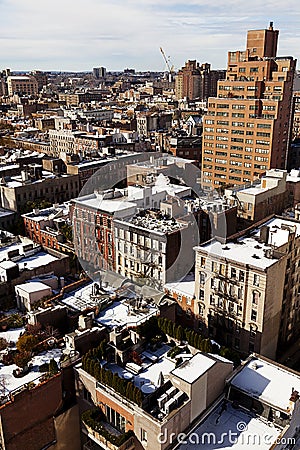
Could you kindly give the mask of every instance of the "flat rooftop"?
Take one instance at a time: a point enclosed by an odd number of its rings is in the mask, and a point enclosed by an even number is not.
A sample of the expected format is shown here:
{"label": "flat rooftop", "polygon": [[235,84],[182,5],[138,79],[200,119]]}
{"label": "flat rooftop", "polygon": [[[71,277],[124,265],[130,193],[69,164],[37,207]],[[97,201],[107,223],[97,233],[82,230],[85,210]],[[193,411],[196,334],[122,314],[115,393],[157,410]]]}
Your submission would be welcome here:
{"label": "flat rooftop", "polygon": [[110,306],[106,309],[100,313],[96,321],[102,325],[107,326],[111,328],[119,327],[136,326],[147,320],[158,313],[158,308],[153,304],[155,303],[149,304],[142,309],[141,310],[137,310],[130,308],[128,300],[124,300],[120,301],[116,301]]}
{"label": "flat rooftop", "polygon": [[281,429],[276,427],[272,424],[262,420],[259,417],[240,409],[234,409],[231,404],[227,404],[227,409],[222,411],[222,406],[220,403],[200,425],[184,438],[186,443],[180,445],[177,450],[194,450],[198,448],[205,450],[215,450],[219,449],[226,450],[252,450],[256,449],[263,450],[269,450],[271,446],[281,434]]}
{"label": "flat rooftop", "polygon": [[289,407],[289,402],[293,389],[300,393],[300,374],[297,375],[277,365],[259,358],[252,358],[231,381],[231,385],[248,393],[252,396],[277,408],[283,411],[287,412]]}
{"label": "flat rooftop", "polygon": [[[97,323],[113,328],[117,327],[136,326],[147,320],[152,316],[157,314],[158,310],[154,303],[144,301],[140,308],[135,308],[130,299],[121,300],[115,301],[101,311],[97,318],[95,319]],[[110,294],[113,294],[113,290],[109,288],[105,292],[100,294],[98,297],[93,295],[93,287],[94,283],[91,283],[66,296],[66,297],[60,301],[65,305],[77,310],[82,311],[86,309],[98,306],[102,301],[110,303]]]}
{"label": "flat rooftop", "polygon": [[172,371],[172,374],[181,379],[191,384],[208,371],[212,366],[216,364],[216,361],[209,357],[201,353],[196,353],[194,356],[177,368]]}
{"label": "flat rooftop", "polygon": [[176,282],[168,283],[164,285],[164,290],[167,290],[171,292],[175,292],[181,295],[185,295],[189,297],[193,297],[195,293],[195,275],[196,274],[193,273],[189,274],[181,281]]}
{"label": "flat rooftop", "polygon": [[138,228],[150,230],[154,232],[159,232],[164,234],[169,233],[183,228],[187,225],[172,218],[162,217],[154,217],[150,214],[146,214],[145,216],[141,215],[137,215],[129,219],[125,220],[125,221],[134,225]]}
{"label": "flat rooftop", "polygon": [[58,261],[58,258],[54,256],[47,253],[41,251],[31,256],[25,257],[17,261],[17,265],[18,264],[20,269],[24,269],[25,268],[29,270],[31,270],[50,264],[50,263]]}
{"label": "flat rooftop", "polygon": [[265,269],[276,263],[278,259],[274,257],[268,259],[265,255],[266,250],[271,250],[271,246],[267,246],[260,243],[252,237],[248,238],[242,238],[238,240],[238,243],[230,242],[223,244],[216,240],[211,241],[206,244],[196,247],[194,249],[204,250],[212,257],[220,258],[220,257],[239,262],[245,265],[247,264],[261,269]]}
{"label": "flat rooftop", "polygon": [[[167,354],[171,347],[167,345],[163,345],[161,348],[155,351],[149,351],[145,352],[146,355],[142,354],[142,364],[140,373],[131,372],[130,369],[126,368],[124,369],[116,364],[110,364],[107,366],[114,373],[118,373],[120,377],[130,379],[134,382],[135,386],[141,388],[144,384],[146,385],[151,384],[153,391],[157,389],[159,385],[159,380],[161,372],[166,382],[168,378],[169,380],[169,375],[172,370],[175,369],[176,363],[167,356]],[[151,361],[147,356],[151,356],[151,357],[156,359],[156,362]]]}
{"label": "flat rooftop", "polygon": [[272,256],[270,257],[266,257],[266,251],[270,250],[274,247],[277,249],[288,243],[289,231],[295,232],[298,237],[300,234],[300,222],[293,221],[288,219],[278,217],[274,217],[262,225],[269,227],[269,233],[267,245],[258,241],[261,227],[253,230],[250,237],[242,237],[237,240],[237,242],[227,242],[225,245],[215,239],[205,244],[195,248],[200,250],[203,249],[212,256],[219,257],[223,257],[229,260],[233,260],[245,264],[251,265],[261,269],[266,269],[275,263],[279,259]]}
{"label": "flat rooftop", "polygon": [[[45,363],[49,363],[52,358],[58,363],[62,354],[62,349],[53,349],[41,353],[38,355],[33,357],[30,362],[32,365],[30,372],[24,376],[20,378],[15,378],[12,372],[18,368],[14,363],[8,366],[6,366],[0,363],[0,400],[8,400],[8,395],[13,392],[16,391],[26,384],[32,382],[36,384],[40,384],[40,379],[44,374],[38,371],[40,366]],[[5,337],[1,331],[0,337]]]}
{"label": "flat rooftop", "polygon": [[82,205],[89,207],[98,211],[102,211],[107,212],[113,214],[124,211],[129,210],[135,210],[136,204],[132,202],[127,201],[127,197],[121,197],[110,199],[104,199],[99,195],[95,194],[91,194],[91,195],[80,197],[74,200],[75,204]]}
{"label": "flat rooftop", "polygon": [[17,285],[15,286],[18,288],[22,290],[27,293],[41,292],[47,290],[51,292],[51,287],[39,281],[29,281],[29,282]]}
{"label": "flat rooftop", "polygon": [[[281,246],[288,243],[289,229],[296,232],[296,237],[300,235],[300,222],[294,221],[279,217],[275,217],[264,223],[264,225],[268,226],[270,229],[268,240],[268,244],[277,247]],[[259,231],[256,234],[257,237],[259,235]]]}
{"label": "flat rooftop", "polygon": [[177,164],[191,164],[197,161],[193,160],[176,157],[173,157],[169,155],[167,155],[162,157],[154,159],[154,162],[150,161],[151,160],[135,163],[131,165],[135,166],[154,169],[155,168],[161,168],[166,167],[170,165]]}

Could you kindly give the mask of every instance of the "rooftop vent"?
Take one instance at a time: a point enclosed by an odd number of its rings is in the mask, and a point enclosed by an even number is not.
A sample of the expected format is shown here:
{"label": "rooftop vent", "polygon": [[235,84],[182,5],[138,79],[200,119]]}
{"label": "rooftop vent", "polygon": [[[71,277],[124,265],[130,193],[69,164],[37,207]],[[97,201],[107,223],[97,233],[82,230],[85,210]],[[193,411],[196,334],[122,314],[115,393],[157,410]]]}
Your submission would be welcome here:
{"label": "rooftop vent", "polygon": [[252,258],[256,259],[260,259],[260,257],[258,255],[254,254],[253,253]]}
{"label": "rooftop vent", "polygon": [[257,370],[258,368],[258,364],[254,361],[251,366],[251,367],[253,370]]}

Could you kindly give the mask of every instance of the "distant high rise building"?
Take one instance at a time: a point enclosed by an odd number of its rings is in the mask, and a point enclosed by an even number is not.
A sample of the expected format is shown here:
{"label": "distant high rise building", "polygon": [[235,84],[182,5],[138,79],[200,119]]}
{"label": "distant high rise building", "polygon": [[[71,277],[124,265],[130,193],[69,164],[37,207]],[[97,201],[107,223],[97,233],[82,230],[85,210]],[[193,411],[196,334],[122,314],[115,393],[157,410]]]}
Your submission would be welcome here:
{"label": "distant high rise building", "polygon": [[296,61],[291,57],[277,57],[278,30],[274,30],[272,21],[268,30],[248,30],[246,51],[229,52],[226,80],[218,82],[217,98],[209,98],[207,114],[204,119],[202,170],[203,174],[202,181],[203,187],[215,188],[223,184],[243,184],[253,181],[271,168],[285,169],[286,165],[291,130],[292,90]]}
{"label": "distant high rise building", "polygon": [[199,63],[196,62],[196,60],[188,60],[185,65],[178,73],[175,78],[175,95],[177,99],[187,98],[190,100],[200,97],[200,85],[201,77]]}
{"label": "distant high rise building", "polygon": [[38,93],[38,84],[35,78],[31,76],[8,76],[7,78],[8,94],[11,95],[16,94],[14,93],[25,95],[37,95]]}
{"label": "distant high rise building", "polygon": [[93,76],[97,79],[104,79],[106,76],[106,68],[104,67],[101,67],[97,68],[93,68]]}
{"label": "distant high rise building", "polygon": [[203,63],[200,67],[200,73],[201,77],[200,86],[200,99],[203,101],[207,101],[209,97],[214,97],[217,93],[217,84],[219,80],[224,80],[226,77],[226,70],[211,70],[211,65],[207,63]]}
{"label": "distant high rise building", "polygon": [[201,66],[195,61],[188,60],[185,65],[178,73],[175,79],[175,94],[177,99],[187,98],[191,100],[198,98],[202,101],[206,101],[211,96],[215,96],[217,92],[217,81],[225,78],[226,74],[226,70],[211,70],[211,65],[207,63],[203,63]]}
{"label": "distant high rise building", "polygon": [[47,74],[43,72],[38,70],[31,71],[29,75],[33,76],[36,80],[38,84],[38,88],[39,92],[43,87],[47,85],[48,81],[48,79]]}

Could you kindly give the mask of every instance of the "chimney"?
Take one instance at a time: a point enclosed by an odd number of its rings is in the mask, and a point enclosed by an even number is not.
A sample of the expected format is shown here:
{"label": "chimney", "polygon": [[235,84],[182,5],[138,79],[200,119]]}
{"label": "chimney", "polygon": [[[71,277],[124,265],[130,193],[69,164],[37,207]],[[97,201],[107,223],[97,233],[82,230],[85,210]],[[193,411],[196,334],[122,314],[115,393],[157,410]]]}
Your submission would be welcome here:
{"label": "chimney", "polygon": [[270,231],[268,226],[267,225],[263,225],[260,229],[260,241],[266,244],[268,243],[269,235],[269,231]]}
{"label": "chimney", "polygon": [[273,30],[273,21],[270,22],[269,30]]}

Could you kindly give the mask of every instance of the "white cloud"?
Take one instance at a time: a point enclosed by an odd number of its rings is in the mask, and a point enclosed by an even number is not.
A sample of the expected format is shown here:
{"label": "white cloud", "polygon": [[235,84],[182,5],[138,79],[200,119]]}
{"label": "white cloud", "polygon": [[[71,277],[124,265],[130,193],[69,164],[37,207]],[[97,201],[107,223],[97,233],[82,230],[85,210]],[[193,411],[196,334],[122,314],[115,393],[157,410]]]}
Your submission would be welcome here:
{"label": "white cloud", "polygon": [[[280,29],[279,49],[296,57],[298,53],[300,33],[298,0],[289,0],[284,3],[278,0],[253,0],[247,5],[239,0],[173,0],[163,3],[159,0],[128,0],[124,2],[117,0],[0,0],[0,67],[11,66],[13,70],[31,68],[73,70],[89,70],[96,65],[103,65],[112,71],[129,66],[144,70],[148,69],[159,70],[165,69],[159,50],[162,45],[176,67],[182,66],[187,58],[196,58],[201,62],[211,62],[214,68],[226,67],[227,50],[244,49],[247,29],[267,27],[270,20],[274,20],[275,27]],[[274,17],[269,16],[270,11]]]}

